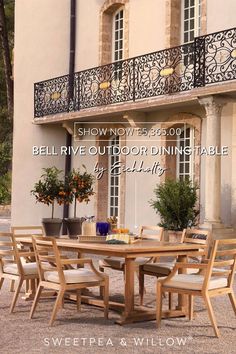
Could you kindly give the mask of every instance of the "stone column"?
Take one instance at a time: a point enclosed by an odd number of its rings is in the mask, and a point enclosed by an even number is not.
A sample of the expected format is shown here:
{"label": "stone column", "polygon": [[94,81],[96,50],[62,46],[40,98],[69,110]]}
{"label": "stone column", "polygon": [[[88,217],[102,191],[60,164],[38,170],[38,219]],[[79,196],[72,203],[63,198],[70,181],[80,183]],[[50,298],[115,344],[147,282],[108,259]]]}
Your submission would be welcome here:
{"label": "stone column", "polygon": [[[212,228],[222,227],[220,215],[221,213],[221,155],[206,155],[205,174],[205,215],[204,224],[209,227]],[[199,99],[200,104],[204,106],[206,113],[206,149],[210,146],[218,147],[219,150],[221,146],[221,113],[223,107],[227,102],[219,97],[209,96]]]}

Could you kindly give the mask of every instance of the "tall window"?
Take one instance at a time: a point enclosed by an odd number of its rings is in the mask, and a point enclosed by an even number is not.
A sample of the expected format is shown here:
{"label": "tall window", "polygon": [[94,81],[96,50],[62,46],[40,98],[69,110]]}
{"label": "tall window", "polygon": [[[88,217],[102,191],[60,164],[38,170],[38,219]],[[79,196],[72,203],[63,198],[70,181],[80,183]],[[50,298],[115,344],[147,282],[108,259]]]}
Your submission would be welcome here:
{"label": "tall window", "polygon": [[[110,216],[114,216],[119,217],[119,175],[117,174],[118,170],[118,168],[112,170],[113,171],[109,173],[109,191],[108,196],[109,200],[108,207],[108,215]],[[118,162],[119,162],[119,155],[115,155],[115,146],[119,147],[119,136],[112,136],[110,140],[110,145],[114,148],[109,156],[109,171],[111,171],[111,168]]]}
{"label": "tall window", "polygon": [[[113,56],[112,58],[113,62],[117,62],[123,59],[124,45],[124,8],[120,9],[114,14],[113,19]],[[115,79],[121,79],[122,73],[121,68],[123,67],[118,62],[115,69]]]}
{"label": "tall window", "polygon": [[113,61],[118,61],[123,59],[123,55],[124,35],[124,12],[123,8],[121,9],[120,9],[114,14],[113,21]]}
{"label": "tall window", "polygon": [[184,180],[188,178],[193,181],[194,175],[194,155],[193,151],[194,145],[194,130],[193,128],[186,125],[186,126],[183,127],[182,132],[178,137],[177,140],[177,146],[178,148],[183,150],[186,148],[191,148],[192,152],[193,153],[189,155],[185,153],[179,154],[177,156],[177,168],[176,170],[177,174],[177,178],[181,180]]}
{"label": "tall window", "polygon": [[184,44],[192,42],[194,38],[200,35],[201,18],[201,0],[182,0],[182,37],[183,35],[182,41]]}

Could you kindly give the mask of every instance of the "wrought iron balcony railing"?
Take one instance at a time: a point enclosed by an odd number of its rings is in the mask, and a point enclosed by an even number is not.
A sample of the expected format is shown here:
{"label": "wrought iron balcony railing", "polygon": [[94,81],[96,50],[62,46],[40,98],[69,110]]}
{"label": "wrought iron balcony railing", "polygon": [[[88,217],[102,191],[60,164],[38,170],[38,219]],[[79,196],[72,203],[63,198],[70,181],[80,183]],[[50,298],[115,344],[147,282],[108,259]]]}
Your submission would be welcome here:
{"label": "wrought iron balcony railing", "polygon": [[[236,28],[234,28],[203,36],[197,37],[193,43],[188,44],[147,54],[121,61],[75,73],[72,79],[67,75],[35,83],[34,88],[34,112],[35,118],[57,113],[70,112],[93,107],[143,99],[156,96],[181,92],[208,85],[230,80],[236,79]],[[73,91],[73,97],[69,97],[69,81],[72,81]]]}

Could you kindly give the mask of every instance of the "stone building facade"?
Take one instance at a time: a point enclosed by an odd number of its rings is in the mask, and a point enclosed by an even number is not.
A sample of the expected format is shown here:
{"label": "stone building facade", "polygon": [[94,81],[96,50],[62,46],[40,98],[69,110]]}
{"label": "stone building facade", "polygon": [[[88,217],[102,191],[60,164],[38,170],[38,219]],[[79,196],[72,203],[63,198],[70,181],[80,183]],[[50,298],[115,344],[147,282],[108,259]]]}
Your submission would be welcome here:
{"label": "stone building facade", "polygon": [[[108,154],[100,155],[72,156],[72,168],[77,168],[85,164],[88,171],[94,172],[96,164],[107,168],[102,179],[95,181],[95,198],[87,205],[80,205],[80,215],[93,214],[99,220],[104,220],[112,214],[117,215],[121,224],[133,229],[143,224],[157,224],[159,220],[149,202],[153,197],[153,191],[156,185],[167,178],[190,178],[199,184],[200,223],[206,227],[221,230],[236,226],[236,173],[234,168],[236,161],[236,73],[235,20],[236,4],[234,0],[119,0],[76,0],[76,43],[74,88],[73,109],[68,101],[68,86],[67,77],[69,70],[70,36],[70,1],[22,0],[16,3],[16,20],[14,61],[15,97],[12,220],[13,225],[40,224],[41,218],[49,215],[47,207],[35,203],[30,191],[44,168],[54,165],[64,171],[66,156],[60,155],[32,156],[32,146],[53,146],[58,153],[65,144],[68,132],[73,135],[75,121],[77,127],[131,127],[139,129],[161,129],[169,131],[177,130],[178,134],[151,137],[123,135],[119,137],[106,135],[72,139],[73,148],[83,145],[88,150],[90,146],[103,147],[112,144],[120,147],[147,146],[150,152],[151,147],[214,146],[219,149],[226,145],[229,153],[225,156],[216,155],[210,156],[202,155],[186,158],[170,155],[157,156],[124,154],[120,156],[122,165],[131,166],[135,159],[138,166],[142,161],[146,167],[158,162],[169,169],[161,176],[149,173],[123,173],[117,178],[109,173],[109,166],[116,157]],[[62,217],[62,208],[58,206],[57,215]]]}

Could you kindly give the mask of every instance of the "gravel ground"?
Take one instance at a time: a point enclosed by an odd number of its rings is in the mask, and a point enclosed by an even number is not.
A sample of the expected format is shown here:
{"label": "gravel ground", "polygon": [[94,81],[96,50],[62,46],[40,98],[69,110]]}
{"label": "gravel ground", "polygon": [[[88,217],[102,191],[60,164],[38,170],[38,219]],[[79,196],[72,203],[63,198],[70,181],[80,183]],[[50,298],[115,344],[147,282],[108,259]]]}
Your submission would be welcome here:
{"label": "gravel ground", "polygon": [[[119,316],[114,312],[110,310],[109,321],[104,320],[102,311],[94,307],[83,305],[80,313],[76,313],[76,307],[73,303],[65,302],[65,308],[58,314],[58,318],[53,327],[47,327],[53,304],[53,299],[45,299],[41,301],[36,312],[33,320],[28,319],[31,302],[27,302],[20,298],[14,314],[9,315],[9,307],[13,294],[9,292],[9,283],[5,282],[0,294],[0,319],[1,323],[0,338],[0,353],[8,354],[39,353],[66,353],[70,354],[79,353],[93,354],[106,353],[174,353],[231,354],[236,353],[236,319],[227,296],[211,299],[221,334],[220,340],[215,337],[206,312],[202,299],[195,299],[196,318],[191,322],[184,318],[163,320],[161,328],[157,331],[155,321],[131,324],[122,327],[113,323]],[[121,272],[107,270],[110,277],[110,296],[112,300],[121,300],[123,291],[123,278]],[[155,280],[151,277],[147,277],[145,303],[149,307],[155,307]],[[0,230],[7,229],[9,225],[9,221],[2,222],[1,218],[0,223]],[[136,294],[139,292],[136,285]],[[138,295],[135,300],[138,304]],[[98,258],[94,258],[95,264]]]}

